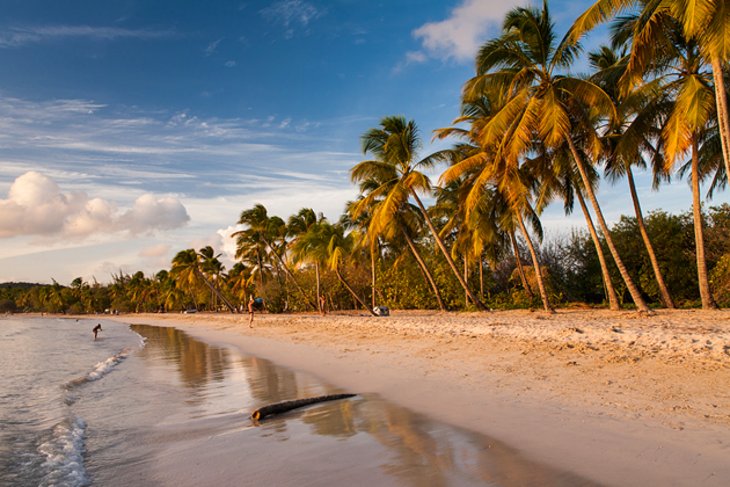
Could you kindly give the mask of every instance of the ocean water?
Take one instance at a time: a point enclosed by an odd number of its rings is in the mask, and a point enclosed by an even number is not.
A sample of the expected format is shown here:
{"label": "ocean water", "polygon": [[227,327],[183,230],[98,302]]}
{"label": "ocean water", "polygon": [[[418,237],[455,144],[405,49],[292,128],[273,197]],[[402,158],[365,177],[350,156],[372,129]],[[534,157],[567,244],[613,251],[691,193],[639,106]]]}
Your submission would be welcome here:
{"label": "ocean water", "polygon": [[[168,486],[235,485],[317,486],[324,485],[432,486],[595,485],[579,476],[530,461],[514,449],[487,437],[440,423],[367,393],[346,400],[324,403],[255,423],[247,416],[258,406],[289,399],[344,392],[313,377],[228,348],[206,344],[174,328],[119,323],[93,319],[21,318],[0,317],[0,486]],[[95,342],[91,330],[98,322],[104,327]]]}

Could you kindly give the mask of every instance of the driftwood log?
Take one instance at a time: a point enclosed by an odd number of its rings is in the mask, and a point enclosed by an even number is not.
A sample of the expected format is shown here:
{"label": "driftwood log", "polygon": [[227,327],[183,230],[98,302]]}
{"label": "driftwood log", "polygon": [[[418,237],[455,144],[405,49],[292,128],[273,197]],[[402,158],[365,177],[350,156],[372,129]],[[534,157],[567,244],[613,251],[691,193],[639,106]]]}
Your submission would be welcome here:
{"label": "driftwood log", "polygon": [[251,417],[254,420],[258,421],[272,415],[284,413],[294,409],[299,408],[318,403],[348,398],[356,396],[356,394],[334,394],[315,397],[286,401],[265,406],[252,412]]}

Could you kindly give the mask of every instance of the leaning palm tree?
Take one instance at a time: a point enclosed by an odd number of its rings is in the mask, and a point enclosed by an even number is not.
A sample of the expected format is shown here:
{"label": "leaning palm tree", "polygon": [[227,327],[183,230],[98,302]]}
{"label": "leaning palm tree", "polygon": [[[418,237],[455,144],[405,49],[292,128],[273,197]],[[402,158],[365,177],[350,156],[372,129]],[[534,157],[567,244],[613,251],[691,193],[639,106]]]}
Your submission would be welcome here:
{"label": "leaning palm tree", "polygon": [[[382,189],[383,184],[393,184],[398,178],[390,171],[384,171],[359,181],[359,187],[361,195],[357,201],[348,204],[347,212],[352,220],[358,222],[372,248],[379,244],[381,239],[392,244],[402,237],[420,269],[425,279],[431,288],[440,310],[447,311],[440,292],[432,274],[416,245],[415,237],[422,226],[423,219],[417,207],[407,202],[401,206],[391,219],[385,222],[373,218],[380,206],[386,204]],[[374,270],[374,261],[371,265]]]}
{"label": "leaning palm tree", "polygon": [[[521,159],[533,151],[536,140],[549,151],[566,144],[570,151],[582,182],[615,263],[638,310],[642,312],[650,311],[622,260],[610,235],[608,227],[590,181],[586,165],[591,161],[582,156],[578,146],[585,148],[587,155],[596,158],[600,155],[602,147],[592,125],[599,112],[615,120],[615,110],[609,96],[592,81],[558,73],[570,68],[578,49],[573,43],[562,43],[556,46],[554,29],[545,0],[541,10],[529,8],[516,8],[508,13],[503,24],[503,35],[483,45],[477,57],[477,75],[467,83],[464,90],[465,98],[474,100],[489,91],[504,102],[480,132],[480,145],[497,148],[495,159],[505,161],[507,173],[516,171]],[[582,140],[575,140],[577,134]]]}
{"label": "leaning palm tree", "polygon": [[437,153],[418,160],[418,151],[422,145],[415,122],[399,116],[389,116],[382,119],[379,128],[374,128],[366,132],[362,137],[363,154],[372,153],[376,159],[363,161],[354,166],[351,171],[351,179],[356,182],[372,178],[382,182],[381,186],[370,193],[370,198],[383,198],[383,204],[379,205],[373,216],[375,228],[387,226],[395,214],[412,198],[422,215],[436,243],[458,281],[471,300],[482,309],[488,309],[469,288],[457,268],[450,254],[428,214],[417,192],[429,193],[431,189],[429,178],[420,170],[432,167],[440,159]]}

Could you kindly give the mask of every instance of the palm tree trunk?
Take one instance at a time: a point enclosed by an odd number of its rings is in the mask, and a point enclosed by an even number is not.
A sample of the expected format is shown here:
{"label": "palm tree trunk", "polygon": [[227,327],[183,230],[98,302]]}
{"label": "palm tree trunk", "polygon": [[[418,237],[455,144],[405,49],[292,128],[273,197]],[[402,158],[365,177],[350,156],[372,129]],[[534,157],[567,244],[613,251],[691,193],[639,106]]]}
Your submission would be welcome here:
{"label": "palm tree trunk", "polygon": [[344,278],[340,272],[338,268],[335,268],[336,275],[340,281],[350,293],[353,297],[362,307],[370,312],[374,316],[378,316],[372,309],[368,307],[365,303],[354,291],[349,284]]}
{"label": "palm tree trunk", "polygon": [[320,277],[319,264],[315,262],[315,269],[316,287],[316,291],[318,308],[321,315],[323,313],[323,309],[321,297],[321,286]]}
{"label": "palm tree trunk", "polygon": [[423,204],[414,189],[410,191],[413,196],[427,225],[446,260],[465,292],[476,305],[483,310],[489,310],[471,291],[457,269],[455,264],[432,222]]}
{"label": "palm tree trunk", "polygon": [[303,289],[287,266],[282,257],[278,254],[274,248],[267,240],[268,239],[263,239],[264,243],[268,246],[271,251],[280,263],[283,270],[286,276],[290,278],[290,279],[309,305],[315,310],[318,310],[318,305],[312,302],[309,296],[305,293]]}
{"label": "palm tree trunk", "polygon": [[607,244],[611,253],[615,263],[639,312],[650,313],[648,306],[640,294],[639,290],[630,276],[616,248],[612,239],[607,225],[585,169],[584,162],[579,154],[571,137],[566,137],[567,141],[582,180],[584,188],[590,200]]}
{"label": "palm tree trunk", "polygon": [[696,254],[696,260],[700,295],[703,309],[716,309],[717,306],[711,294],[708,277],[704,245],[703,228],[703,220],[700,197],[699,168],[699,161],[697,137],[693,135],[692,146],[692,173],[691,177],[693,205],[693,213]]}
{"label": "palm tree trunk", "polygon": [[201,280],[208,286],[211,291],[216,294],[219,298],[229,309],[232,314],[236,314],[237,310],[223,294],[218,290],[215,287],[205,276],[200,270],[196,269],[196,273]]}
{"label": "palm tree trunk", "polygon": [[412,253],[433,291],[441,311],[446,311],[446,308],[444,304],[438,288],[433,277],[422,258],[410,236],[401,228],[407,243]]}
{"label": "palm tree trunk", "polygon": [[631,168],[627,166],[627,178],[639,229],[650,259],[650,260],[659,289],[662,300],[665,306],[670,309],[675,309],[675,305],[666,285],[652,244],[649,237],[644,221],[635,185]]}
{"label": "palm tree trunk", "polygon": [[480,295],[483,299],[484,293],[484,274],[483,269],[484,265],[483,260],[483,255],[480,255],[479,262],[479,277],[480,291]]}
{"label": "palm tree trunk", "polygon": [[619,302],[611,280],[606,261],[600,242],[598,235],[580,189],[577,189],[576,193],[579,203],[584,214],[589,231],[597,252],[607,296],[610,310],[616,311],[620,310]]}
{"label": "palm tree trunk", "polygon": [[523,221],[522,217],[518,212],[517,216],[517,220],[521,231],[526,241],[531,256],[540,294],[545,310],[550,313],[554,313],[554,310],[550,304],[548,295],[545,288],[542,276],[540,263],[533,245]]}
{"label": "palm tree trunk", "polygon": [[514,232],[510,230],[509,234],[512,245],[516,263],[516,267],[522,284],[530,299],[534,299],[534,294],[529,285],[527,281],[521,259],[519,252],[519,248],[517,242]]}
{"label": "palm tree trunk", "polygon": [[371,307],[374,308],[376,307],[376,269],[375,248],[377,248],[377,241],[372,243],[371,244],[370,254],[371,260]]}
{"label": "palm tree trunk", "polygon": [[715,90],[715,96],[717,111],[718,124],[724,163],[727,177],[730,179],[730,114],[728,110],[727,94],[724,81],[723,64],[718,54],[714,53],[710,56],[711,60]]}
{"label": "palm tree trunk", "polygon": [[[465,282],[468,282],[468,256],[465,252],[464,257],[463,275]],[[468,308],[469,304],[469,298],[468,293],[465,293],[465,308]]]}

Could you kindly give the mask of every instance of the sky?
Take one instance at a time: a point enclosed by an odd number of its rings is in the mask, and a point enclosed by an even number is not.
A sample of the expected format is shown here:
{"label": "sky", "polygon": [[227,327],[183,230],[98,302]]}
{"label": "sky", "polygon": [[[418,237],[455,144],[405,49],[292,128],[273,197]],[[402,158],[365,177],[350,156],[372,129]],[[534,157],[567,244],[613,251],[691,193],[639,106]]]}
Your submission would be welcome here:
{"label": "sky", "polygon": [[[450,125],[459,113],[459,95],[464,82],[473,75],[473,58],[481,43],[496,35],[507,10],[530,3],[514,0],[298,0],[201,2],[186,0],[3,0],[0,21],[0,192],[0,281],[58,282],[65,285],[78,276],[87,281],[109,282],[113,274],[142,271],[149,275],[168,266],[176,251],[212,245],[230,268],[236,246],[230,237],[242,210],[262,202],[271,214],[285,218],[307,206],[335,221],[358,192],[349,180],[349,168],[366,157],[360,151],[360,136],[385,116],[402,115],[417,122],[424,142],[424,154],[448,146],[448,142],[431,143],[432,130]],[[647,175],[638,175],[639,190],[645,210],[687,211],[691,204],[689,187],[682,181],[653,192]],[[624,184],[603,182],[598,195],[610,222],[633,211]],[[548,235],[558,235],[584,225],[581,215],[564,216],[561,204],[553,204],[542,217]],[[590,2],[562,0],[549,3],[559,37]],[[607,40],[605,31],[599,31],[583,41],[586,51]],[[727,193],[720,193],[711,204],[728,202]],[[431,174],[435,182],[443,168]]]}

